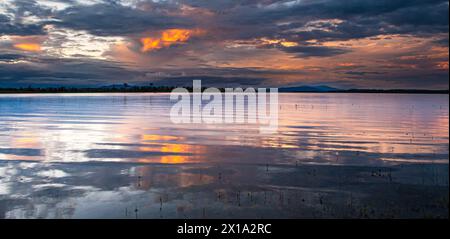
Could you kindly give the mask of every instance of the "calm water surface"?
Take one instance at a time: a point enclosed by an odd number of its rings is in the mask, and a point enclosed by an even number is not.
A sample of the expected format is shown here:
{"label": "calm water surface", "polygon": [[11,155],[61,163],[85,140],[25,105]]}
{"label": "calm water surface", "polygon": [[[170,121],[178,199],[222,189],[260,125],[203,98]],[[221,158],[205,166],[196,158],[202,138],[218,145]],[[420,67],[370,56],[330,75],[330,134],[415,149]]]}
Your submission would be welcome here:
{"label": "calm water surface", "polygon": [[240,125],[172,124],[168,114],[172,105],[167,94],[104,94],[0,95],[0,217],[9,218],[321,218],[448,217],[449,112],[448,95],[372,94],[279,94],[279,132],[271,135],[260,134],[258,125],[244,124]]}

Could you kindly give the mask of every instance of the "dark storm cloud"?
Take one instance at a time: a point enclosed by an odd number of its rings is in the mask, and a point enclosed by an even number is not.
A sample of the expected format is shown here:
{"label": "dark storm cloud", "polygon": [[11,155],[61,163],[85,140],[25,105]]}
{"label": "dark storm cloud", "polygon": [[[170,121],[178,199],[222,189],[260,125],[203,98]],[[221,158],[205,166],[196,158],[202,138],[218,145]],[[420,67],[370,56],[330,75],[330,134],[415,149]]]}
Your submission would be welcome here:
{"label": "dark storm cloud", "polygon": [[[132,79],[144,74],[138,71],[132,71],[125,69],[114,63],[94,60],[80,59],[71,59],[44,58],[34,57],[32,58],[20,55],[12,54],[0,55],[0,87],[9,87],[34,85],[43,86],[60,86],[64,85],[81,86],[87,86],[91,85],[102,86],[115,83],[123,83],[124,79]],[[6,64],[1,63],[18,59],[31,63]]]}
{"label": "dark storm cloud", "polygon": [[[41,35],[45,34],[44,27],[49,22],[45,18],[51,15],[51,10],[45,9],[38,5],[36,1],[32,0],[15,0],[12,6],[2,9],[7,15],[0,13],[0,35],[4,34],[7,35],[18,35],[22,36],[33,35]],[[25,18],[32,16],[43,20],[40,22],[36,22],[32,23],[26,22]]]}
{"label": "dark storm cloud", "polygon": [[8,7],[7,12],[12,13],[14,14],[16,18],[19,18],[31,15],[43,17],[49,16],[52,12],[51,9],[45,8],[42,7],[38,2],[39,1],[31,0],[15,0],[13,5],[15,6],[13,8],[9,8]]}
{"label": "dark storm cloud", "polygon": [[438,4],[448,1],[442,0],[429,0],[425,1],[421,0],[379,0],[375,1],[371,0],[329,0],[325,1],[309,1],[304,5],[300,5],[292,9],[293,13],[299,11],[320,14],[333,18],[348,19],[358,16],[375,16],[394,12],[401,9],[410,8],[422,8],[426,6]]}
{"label": "dark storm cloud", "polygon": [[[420,0],[379,0],[375,1],[371,0],[327,0],[323,1],[305,0],[307,1],[302,1],[298,4],[291,7],[280,7],[273,10],[268,10],[269,15],[274,19],[283,19],[288,18],[299,19],[333,19],[354,20],[358,20],[358,18],[365,18],[365,19],[377,16],[391,22],[396,19],[396,15],[388,15],[398,12],[406,14],[415,11],[423,13],[429,11],[430,7],[434,10],[441,10],[438,8],[445,8],[445,4],[449,1],[441,0],[430,0],[426,1]],[[425,18],[436,16],[433,14],[427,14],[423,16],[417,15],[405,19],[405,23],[421,21],[426,24],[427,22]]]}
{"label": "dark storm cloud", "polygon": [[[224,26],[234,24],[240,27],[259,26],[252,31],[257,35],[266,32],[270,32],[272,36],[283,36],[291,39],[304,40],[316,39],[321,40],[338,40],[362,38],[382,34],[418,34],[442,32],[448,32],[448,1],[439,0],[421,1],[391,1],[383,0],[379,1],[365,0],[328,0],[326,1],[302,1],[295,5],[287,6],[274,4],[270,7],[240,6],[236,8],[223,16],[218,16],[220,20],[217,24]],[[327,28],[327,30],[302,31],[298,33],[285,33],[287,31],[306,26],[308,22],[322,19],[339,19],[343,21],[334,26],[326,26],[327,23],[321,23],[315,27]],[[250,32],[238,32],[243,37],[250,37]],[[283,22],[287,23],[278,27],[273,24]]]}
{"label": "dark storm cloud", "polygon": [[[319,1],[305,0],[294,4],[295,1],[252,0],[232,1],[200,1],[196,0],[166,1],[159,2],[147,1],[140,2],[137,8],[120,5],[115,1],[107,1],[103,3],[92,5],[74,5],[61,11],[47,9],[33,1],[16,0],[13,8],[7,10],[19,19],[28,14],[39,17],[52,17],[53,21],[46,22],[78,30],[85,30],[98,35],[124,35],[140,33],[145,31],[186,27],[204,27],[213,30],[218,27],[220,31],[225,30],[228,37],[239,39],[266,36],[289,36],[284,31],[303,26],[312,20],[329,19],[340,19],[344,21],[334,26],[328,26],[323,22],[321,27],[331,27],[333,31],[326,31],[302,32],[300,40],[328,38],[351,39],[381,34],[433,32],[443,32],[448,31],[448,1],[440,0],[393,0],[323,0]],[[8,17],[0,15],[0,20],[3,32],[12,32],[16,27],[18,32],[39,32],[40,25],[22,25],[16,19],[14,23],[9,21]],[[199,9],[208,9],[215,15],[208,19],[200,20],[189,14],[180,14],[182,4]],[[289,23],[278,27],[278,22]],[[295,38],[297,34],[292,33],[291,37]],[[66,3],[75,1],[60,1]]]}
{"label": "dark storm cloud", "polygon": [[[27,13],[39,17],[50,16],[55,20],[47,22],[68,28],[79,30],[85,30],[97,35],[111,35],[120,36],[170,28],[189,28],[194,27],[205,28],[219,35],[221,39],[226,38],[237,40],[264,37],[284,37],[298,41],[314,39],[320,40],[345,39],[352,39],[373,36],[381,34],[417,34],[441,32],[448,32],[448,1],[438,0],[399,0],[395,1],[381,0],[377,1],[369,0],[327,0],[317,1],[305,0],[294,4],[295,1],[252,0],[232,1],[200,1],[196,0],[155,2],[151,1],[140,2],[136,8],[121,5],[114,1],[107,1],[103,3],[92,5],[74,5],[61,11],[51,11],[33,1],[21,1],[15,1],[16,8],[8,10],[18,18],[22,17]],[[14,32],[34,34],[43,32],[40,25],[27,25],[13,24],[5,20],[8,17],[0,15],[1,22],[8,22],[0,25],[3,32]],[[289,32],[289,30],[305,26],[308,22],[321,19],[339,19],[344,21],[332,26],[325,22],[317,23],[319,28],[312,31]],[[209,9],[214,15],[206,19],[199,19],[192,15],[181,13],[182,4],[199,9]],[[284,21],[285,25],[276,25]],[[329,30],[320,30],[324,28]]]}
{"label": "dark storm cloud", "polygon": [[196,0],[181,0],[179,2],[195,7],[203,8],[218,12],[219,13],[223,13],[234,9],[238,7],[247,6],[253,6],[253,7],[258,4],[262,4],[265,5],[273,3],[278,2],[278,0],[237,0],[233,1],[227,0],[216,0],[212,1]]}
{"label": "dark storm cloud", "polygon": [[376,72],[360,71],[348,71],[346,72],[345,73],[345,74],[350,75],[360,76],[371,75],[378,75],[387,73],[385,72]]}
{"label": "dark storm cloud", "polygon": [[19,35],[23,36],[30,35],[40,35],[45,34],[43,30],[43,25],[39,24],[25,24],[13,22],[8,16],[0,14],[0,35]]}
{"label": "dark storm cloud", "polygon": [[193,25],[189,19],[182,18],[175,16],[169,16],[170,11],[175,11],[179,9],[167,6],[167,9],[148,10],[148,11],[136,9],[116,4],[97,4],[90,6],[74,6],[56,13],[56,17],[61,21],[55,23],[56,25],[77,30],[86,30],[93,34],[103,36],[119,36],[131,34],[138,34],[147,31],[171,28],[191,28]]}
{"label": "dark storm cloud", "polygon": [[441,46],[448,47],[449,45],[449,39],[447,34],[447,37],[442,38],[438,40],[434,41],[434,43]]}
{"label": "dark storm cloud", "polygon": [[317,46],[297,46],[293,47],[286,47],[282,48],[284,52],[293,53],[298,57],[327,57],[334,56],[342,54],[349,52],[349,50],[345,49]]}
{"label": "dark storm cloud", "polygon": [[25,58],[25,56],[21,54],[7,53],[2,54],[4,53],[0,54],[0,64],[2,61],[7,62],[19,60]]}

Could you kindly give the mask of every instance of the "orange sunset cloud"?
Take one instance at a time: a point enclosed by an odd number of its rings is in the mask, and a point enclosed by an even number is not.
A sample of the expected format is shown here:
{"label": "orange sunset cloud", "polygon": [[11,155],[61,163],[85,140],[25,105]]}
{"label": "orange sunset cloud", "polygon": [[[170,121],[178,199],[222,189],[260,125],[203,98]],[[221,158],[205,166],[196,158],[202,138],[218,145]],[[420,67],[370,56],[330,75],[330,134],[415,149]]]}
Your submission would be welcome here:
{"label": "orange sunset cloud", "polygon": [[20,43],[12,45],[17,49],[18,49],[26,51],[32,51],[34,52],[41,51],[41,47],[40,44],[32,43]]}
{"label": "orange sunset cloud", "polygon": [[145,37],[140,39],[142,45],[141,52],[147,52],[171,46],[171,45],[188,41],[192,36],[199,35],[204,32],[200,30],[178,29],[170,29],[162,32],[160,37]]}

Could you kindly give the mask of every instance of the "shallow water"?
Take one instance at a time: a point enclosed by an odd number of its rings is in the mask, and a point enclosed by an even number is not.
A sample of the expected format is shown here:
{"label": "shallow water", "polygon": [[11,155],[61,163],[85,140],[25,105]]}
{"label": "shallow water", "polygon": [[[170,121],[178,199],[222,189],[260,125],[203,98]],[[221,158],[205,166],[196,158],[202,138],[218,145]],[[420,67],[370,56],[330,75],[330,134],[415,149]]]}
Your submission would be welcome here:
{"label": "shallow water", "polygon": [[171,105],[168,94],[51,94],[47,95],[0,95],[0,217],[11,218],[321,218],[448,217],[448,208],[449,114],[448,95],[376,94],[279,94],[279,132],[270,135],[260,134],[258,125],[244,124],[238,125],[172,124],[168,116]]}

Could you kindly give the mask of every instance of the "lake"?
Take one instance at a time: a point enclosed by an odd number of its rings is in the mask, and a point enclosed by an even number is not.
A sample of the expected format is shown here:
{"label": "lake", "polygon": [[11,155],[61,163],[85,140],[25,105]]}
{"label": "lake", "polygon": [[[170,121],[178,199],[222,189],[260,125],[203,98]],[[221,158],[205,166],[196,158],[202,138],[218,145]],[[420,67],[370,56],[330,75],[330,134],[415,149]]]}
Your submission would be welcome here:
{"label": "lake", "polygon": [[165,93],[112,93],[108,94],[20,94],[0,95],[0,218],[282,218],[448,218],[449,192],[449,95],[401,94],[351,94],[279,93],[279,125],[276,134],[261,134],[257,124],[173,124],[168,117],[172,103]]}

